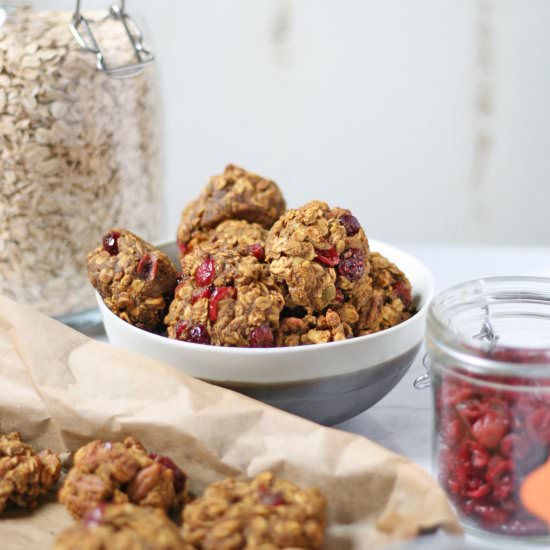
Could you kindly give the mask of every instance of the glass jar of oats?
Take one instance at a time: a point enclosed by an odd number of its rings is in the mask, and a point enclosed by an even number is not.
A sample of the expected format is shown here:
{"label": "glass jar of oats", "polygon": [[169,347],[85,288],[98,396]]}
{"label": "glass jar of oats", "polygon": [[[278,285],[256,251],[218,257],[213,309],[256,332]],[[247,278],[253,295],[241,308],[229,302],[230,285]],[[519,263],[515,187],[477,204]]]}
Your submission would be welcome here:
{"label": "glass jar of oats", "polygon": [[126,227],[148,240],[157,240],[161,203],[161,169],[159,142],[159,102],[153,57],[142,44],[140,31],[125,10],[124,3],[112,7],[110,13],[82,13],[67,1],[67,11],[42,10],[39,2],[30,7],[0,2],[0,293],[78,327],[96,322],[94,294],[86,279],[85,254],[95,247],[101,235],[112,226]]}

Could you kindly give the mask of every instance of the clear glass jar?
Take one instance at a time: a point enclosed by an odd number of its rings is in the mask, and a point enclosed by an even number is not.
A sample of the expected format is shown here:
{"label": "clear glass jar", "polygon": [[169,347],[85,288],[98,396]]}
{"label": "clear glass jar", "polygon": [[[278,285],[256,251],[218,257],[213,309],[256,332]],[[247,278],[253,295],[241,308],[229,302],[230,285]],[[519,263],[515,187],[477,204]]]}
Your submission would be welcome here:
{"label": "clear glass jar", "polygon": [[550,443],[550,279],[523,277],[500,277],[467,282],[444,291],[435,298],[428,313],[426,341],[429,355],[434,412],[433,456],[439,479],[466,528],[478,531],[550,541],[549,529],[540,512],[540,507],[548,506],[550,501],[535,503],[526,497],[525,483],[534,472],[540,473],[549,459]]}
{"label": "clear glass jar", "polygon": [[[0,1],[0,177],[2,181],[0,196],[0,293],[74,324],[86,319],[95,304],[93,290],[86,280],[85,255],[99,244],[103,232],[114,226],[128,228],[148,240],[157,240],[162,196],[158,92],[155,66],[150,65],[138,74],[124,79],[114,78],[96,67],[96,56],[78,45],[69,28],[73,16],[74,2],[67,0],[67,11],[46,11],[47,3],[34,2],[31,8]],[[94,35],[110,67],[132,61],[135,53],[121,21],[102,12],[90,15]]]}

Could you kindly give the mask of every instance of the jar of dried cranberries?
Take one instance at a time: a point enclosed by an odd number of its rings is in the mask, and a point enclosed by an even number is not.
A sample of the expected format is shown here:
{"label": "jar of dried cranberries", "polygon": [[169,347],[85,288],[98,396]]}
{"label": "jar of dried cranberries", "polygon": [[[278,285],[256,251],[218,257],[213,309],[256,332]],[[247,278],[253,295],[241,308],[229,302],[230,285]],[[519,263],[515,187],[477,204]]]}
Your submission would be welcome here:
{"label": "jar of dried cranberries", "polygon": [[[426,341],[429,357],[434,413],[433,457],[439,479],[467,529],[550,541],[550,530],[547,522],[550,500],[550,279],[525,277],[498,277],[467,282],[446,290],[433,300],[428,315]],[[541,483],[548,484],[547,491],[532,491],[533,487]]]}

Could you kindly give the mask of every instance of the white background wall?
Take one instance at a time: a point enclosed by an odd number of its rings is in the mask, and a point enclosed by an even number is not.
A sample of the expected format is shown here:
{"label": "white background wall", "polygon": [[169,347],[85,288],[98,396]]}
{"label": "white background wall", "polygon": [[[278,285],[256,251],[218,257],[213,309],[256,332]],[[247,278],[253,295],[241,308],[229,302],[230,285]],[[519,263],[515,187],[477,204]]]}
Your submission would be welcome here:
{"label": "white background wall", "polygon": [[165,104],[167,196],[165,234],[173,235],[183,203],[196,195],[209,176],[222,170],[226,163],[233,162],[277,180],[292,207],[316,197],[353,210],[371,236],[396,241],[550,243],[550,74],[550,2],[546,0],[210,0],[127,0],[128,10],[146,21],[158,58]]}

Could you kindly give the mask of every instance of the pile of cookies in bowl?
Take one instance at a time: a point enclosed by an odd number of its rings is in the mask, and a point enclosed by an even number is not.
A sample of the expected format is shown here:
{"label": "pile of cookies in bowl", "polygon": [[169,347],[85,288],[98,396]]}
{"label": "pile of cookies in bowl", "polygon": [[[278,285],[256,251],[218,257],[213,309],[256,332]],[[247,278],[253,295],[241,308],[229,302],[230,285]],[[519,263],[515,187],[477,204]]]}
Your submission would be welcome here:
{"label": "pile of cookies in bowl", "polygon": [[336,342],[375,333],[402,323],[416,313],[411,284],[401,269],[381,254],[371,250],[363,228],[351,211],[314,200],[298,208],[287,210],[284,197],[275,182],[229,164],[223,173],[212,177],[199,196],[184,208],[177,234],[180,266],[176,267],[167,254],[129,231],[115,227],[104,235],[100,246],[89,254],[87,260],[89,279],[110,311],[127,323],[146,331],[189,343],[242,348],[272,348]]}

